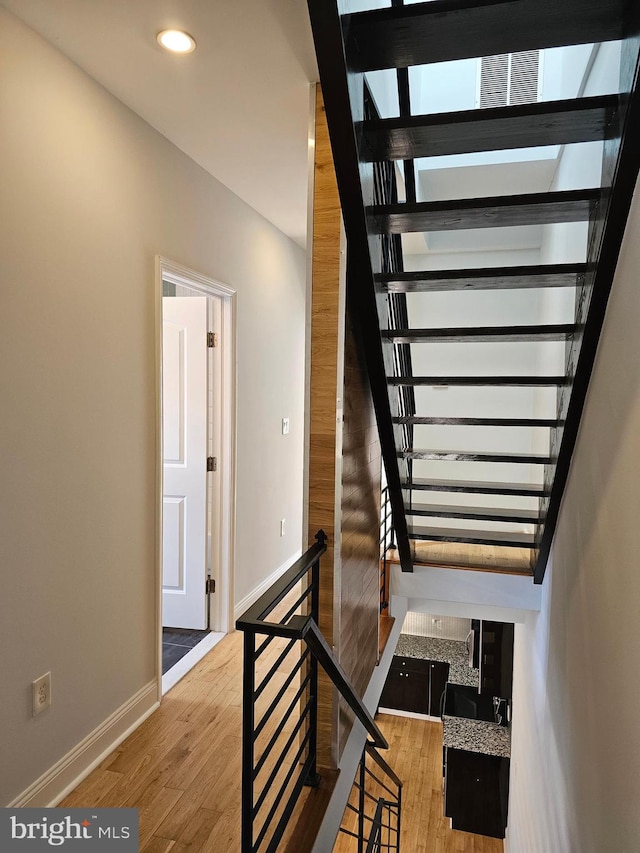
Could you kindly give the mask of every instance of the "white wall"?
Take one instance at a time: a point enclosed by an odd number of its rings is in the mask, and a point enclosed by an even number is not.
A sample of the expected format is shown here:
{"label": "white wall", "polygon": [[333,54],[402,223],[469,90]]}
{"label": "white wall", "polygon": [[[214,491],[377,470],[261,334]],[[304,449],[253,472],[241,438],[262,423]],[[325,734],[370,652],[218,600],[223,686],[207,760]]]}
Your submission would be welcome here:
{"label": "white wall", "polygon": [[640,196],[636,191],[585,409],[544,586],[541,613],[516,628],[515,648],[511,793],[507,853],[603,853],[636,853],[640,836],[640,738],[638,731],[640,684],[637,676],[640,647],[640,592],[638,508],[640,504],[640,339],[637,332],[640,304],[637,271],[640,265]]}
{"label": "white wall", "polygon": [[437,615],[432,613],[407,612],[402,628],[402,633],[417,636],[463,641],[465,640],[471,628],[471,620],[454,616]]}
{"label": "white wall", "polygon": [[[3,419],[0,459],[4,494],[1,528],[3,582],[0,597],[2,669],[0,804],[10,801],[155,677],[156,644],[155,491],[155,373],[154,256],[160,254],[237,288],[238,324],[236,600],[243,597],[301,547],[305,286],[305,255],[294,244],[50,46],[6,12],[0,10],[0,154],[4,174],[0,184],[2,324],[0,367]],[[30,682],[48,670],[53,674],[53,708],[31,719]],[[291,434],[281,437],[280,417],[290,417]],[[287,518],[287,537],[279,538],[279,520]]]}

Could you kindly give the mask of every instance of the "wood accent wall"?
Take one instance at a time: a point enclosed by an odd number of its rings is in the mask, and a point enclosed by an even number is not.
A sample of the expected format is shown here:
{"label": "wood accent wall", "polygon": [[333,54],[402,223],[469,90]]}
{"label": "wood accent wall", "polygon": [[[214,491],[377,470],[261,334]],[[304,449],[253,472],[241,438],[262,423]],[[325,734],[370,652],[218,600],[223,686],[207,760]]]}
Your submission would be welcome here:
{"label": "wood accent wall", "polygon": [[[339,494],[336,487],[341,451],[341,432],[342,358],[344,339],[344,275],[344,259],[341,253],[341,212],[321,89],[316,86],[316,136],[314,178],[311,337],[309,456],[309,487],[308,532],[310,544],[319,528],[328,535],[328,549],[321,561],[320,627],[329,644],[335,647],[334,626],[334,582],[337,534],[339,530]],[[318,761],[321,766],[337,767],[336,737],[337,715],[332,686],[321,669],[320,674],[318,720]]]}
{"label": "wood accent wall", "polygon": [[[321,91],[318,85],[316,92],[316,139],[312,275],[309,458],[309,543],[321,527],[329,536],[328,549],[321,562],[320,628],[360,694],[364,692],[376,665],[378,644],[379,534],[381,457],[370,391],[345,314],[345,261],[340,207]],[[352,724],[350,714],[340,711],[332,685],[321,671],[319,698],[319,765],[335,768]]]}
{"label": "wood accent wall", "polygon": [[[360,363],[354,337],[347,318],[344,366],[344,406],[341,517],[340,618],[340,662],[361,696],[365,691],[378,660],[380,535],[381,451],[371,393],[366,374]],[[339,750],[341,754],[352,726],[353,716],[341,705],[339,721]]]}

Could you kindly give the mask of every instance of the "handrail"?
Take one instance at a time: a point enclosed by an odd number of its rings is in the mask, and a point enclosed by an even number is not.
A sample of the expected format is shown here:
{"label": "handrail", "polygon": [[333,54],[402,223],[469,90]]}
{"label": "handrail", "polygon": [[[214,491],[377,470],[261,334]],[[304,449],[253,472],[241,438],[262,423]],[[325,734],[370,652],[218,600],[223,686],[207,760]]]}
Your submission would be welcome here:
{"label": "handrail", "polygon": [[[250,607],[243,614],[236,622],[236,629],[244,631],[250,629],[257,630],[267,625],[274,625],[278,623],[266,623],[265,619],[302,577],[311,569],[313,565],[326,550],[327,535],[321,529],[316,535],[316,544],[312,546]],[[285,634],[279,636],[291,636]]]}
{"label": "handrail", "polygon": [[377,751],[374,744],[367,742],[365,745],[365,750],[375,761],[378,765],[392,780],[399,788],[403,788],[403,783],[382,756]]}
{"label": "handrail", "polygon": [[291,621],[302,619],[305,623],[302,633],[302,638],[352,711],[371,737],[375,746],[379,748],[387,749],[389,745],[387,741],[351,684],[348,678],[314,620],[310,617],[294,617]]}

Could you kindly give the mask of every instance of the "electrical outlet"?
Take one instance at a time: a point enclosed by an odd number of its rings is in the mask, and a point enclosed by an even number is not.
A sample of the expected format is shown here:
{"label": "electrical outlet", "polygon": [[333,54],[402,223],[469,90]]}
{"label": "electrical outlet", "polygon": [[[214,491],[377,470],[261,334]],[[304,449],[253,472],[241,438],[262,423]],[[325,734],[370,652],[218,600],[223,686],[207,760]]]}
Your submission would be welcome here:
{"label": "electrical outlet", "polygon": [[288,417],[282,419],[282,435],[286,435],[289,434],[290,428],[290,420]]}
{"label": "electrical outlet", "polygon": [[33,716],[40,713],[51,705],[51,673],[49,671],[32,683],[33,699]]}
{"label": "electrical outlet", "polygon": [[280,536],[283,537],[285,536],[285,527],[286,521],[285,519],[281,519],[280,526]]}

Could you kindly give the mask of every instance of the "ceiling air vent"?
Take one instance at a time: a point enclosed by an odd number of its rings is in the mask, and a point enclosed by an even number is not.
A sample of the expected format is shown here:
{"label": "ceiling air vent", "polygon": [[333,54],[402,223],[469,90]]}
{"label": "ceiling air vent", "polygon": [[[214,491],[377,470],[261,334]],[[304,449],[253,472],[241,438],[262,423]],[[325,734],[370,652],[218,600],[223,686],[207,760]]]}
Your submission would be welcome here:
{"label": "ceiling air vent", "polygon": [[498,107],[519,104],[532,103],[538,101],[540,56],[540,51],[526,51],[510,54],[500,54],[481,58],[478,107],[483,108]]}

